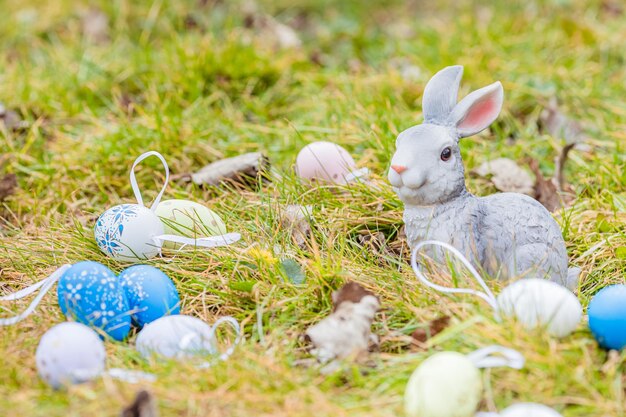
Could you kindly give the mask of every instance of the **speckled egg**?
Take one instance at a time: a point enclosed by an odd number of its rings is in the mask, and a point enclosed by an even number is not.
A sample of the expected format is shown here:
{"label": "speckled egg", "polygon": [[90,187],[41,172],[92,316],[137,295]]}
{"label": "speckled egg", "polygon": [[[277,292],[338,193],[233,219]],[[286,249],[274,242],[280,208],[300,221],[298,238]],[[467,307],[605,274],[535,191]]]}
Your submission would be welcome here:
{"label": "speckled egg", "polygon": [[404,398],[405,412],[408,417],[473,417],[475,413],[482,395],[482,382],[480,372],[476,366],[464,355],[456,352],[440,352],[428,358],[413,372],[406,386]]}
{"label": "speckled egg", "polygon": [[304,179],[311,180],[317,180],[339,184],[345,184],[350,173],[355,170],[356,166],[355,162],[351,155],[343,148],[335,143],[321,141],[309,144],[302,149],[297,156],[295,169],[298,176]]}
{"label": "speckled egg", "polygon": [[507,408],[500,413],[500,417],[561,417],[563,416],[551,408],[544,405],[533,403],[519,403],[521,404],[516,404]]}
{"label": "speckled egg", "polygon": [[[204,205],[192,201],[177,199],[160,202],[155,212],[157,216],[161,219],[165,227],[165,233],[192,238],[208,237],[209,236],[222,235],[227,233],[225,224],[217,214]],[[166,242],[162,245],[166,248],[177,248],[182,245],[171,242]]]}
{"label": "speckled egg", "polygon": [[179,314],[180,310],[180,302],[178,293],[174,284],[168,276],[157,268],[147,265],[136,265],[123,270],[118,277],[120,283],[125,293],[132,316],[133,322],[140,328],[149,323],[166,315]]}
{"label": "speckled egg", "polygon": [[184,359],[198,356],[215,354],[217,350],[213,333],[211,326],[197,318],[185,315],[171,315],[159,319],[145,326],[139,333],[136,339],[136,349],[146,358],[155,355],[162,356],[167,358]]}
{"label": "speckled egg", "polygon": [[543,279],[521,279],[505,288],[497,297],[497,303],[502,315],[506,317],[513,317],[527,329],[531,329],[544,326],[550,334],[557,337],[563,337],[568,335],[576,329],[582,317],[582,308],[578,299],[570,290],[556,283]]}
{"label": "speckled egg", "polygon": [[59,388],[66,385],[85,382],[95,379],[104,371],[106,354],[104,346],[98,335],[91,329],[83,324],[72,322],[64,322],[51,328],[42,336],[36,351],[36,364],[39,375],[46,383],[55,388]]}
{"label": "speckled egg", "polygon": [[146,207],[136,204],[122,204],[111,208],[101,215],[96,222],[94,233],[97,244],[101,251],[114,259],[124,261],[135,261],[139,259],[149,259],[160,253],[161,241],[153,238],[164,233],[164,225],[155,213]]}
{"label": "speckled egg", "polygon": [[114,273],[107,267],[99,263],[91,261],[85,261],[74,264],[61,277],[58,284],[57,293],[59,305],[64,315],[93,328],[101,334],[106,334],[116,340],[123,340],[129,332],[131,323],[130,310],[123,289]]}
{"label": "speckled egg", "polygon": [[597,341],[604,349],[611,349],[620,350],[626,347],[626,285],[621,284],[619,285],[614,285],[604,288],[593,297],[588,307],[589,327]]}

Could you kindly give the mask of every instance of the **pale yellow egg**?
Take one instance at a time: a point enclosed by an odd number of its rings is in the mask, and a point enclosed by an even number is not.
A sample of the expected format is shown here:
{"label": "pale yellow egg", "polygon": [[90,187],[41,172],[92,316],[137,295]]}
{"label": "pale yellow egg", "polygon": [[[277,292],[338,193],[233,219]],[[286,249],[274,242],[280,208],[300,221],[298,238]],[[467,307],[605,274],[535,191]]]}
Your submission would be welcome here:
{"label": "pale yellow egg", "polygon": [[440,352],[427,359],[413,372],[406,387],[404,399],[405,409],[407,417],[473,417],[475,413],[482,395],[482,384],[480,372],[476,366],[464,355],[454,352]]}
{"label": "pale yellow egg", "polygon": [[[176,199],[160,202],[155,212],[157,216],[161,219],[165,227],[165,234],[170,234],[192,238],[199,238],[225,234],[226,230],[225,224],[217,214],[207,207],[198,203],[186,200]],[[163,245],[166,248],[179,248],[180,244],[165,241]]]}

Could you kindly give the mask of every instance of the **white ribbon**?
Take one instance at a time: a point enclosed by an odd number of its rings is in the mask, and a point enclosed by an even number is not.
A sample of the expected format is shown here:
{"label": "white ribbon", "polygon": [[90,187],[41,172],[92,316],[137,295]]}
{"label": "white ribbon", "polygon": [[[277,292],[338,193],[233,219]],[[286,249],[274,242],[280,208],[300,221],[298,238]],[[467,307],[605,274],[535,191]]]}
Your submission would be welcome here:
{"label": "white ribbon", "polygon": [[[484,280],[463,254],[458,250],[452,246],[443,242],[433,240],[421,241],[413,250],[411,258],[411,265],[418,279],[425,285],[438,291],[445,293],[456,293],[471,294],[479,297],[487,302],[494,310],[497,317],[499,309],[496,298]],[[437,285],[426,278],[417,262],[418,251],[425,246],[438,246],[444,248],[458,258],[474,277],[483,289],[483,292],[467,288],[453,288]]]}
{"label": "white ribbon", "polygon": [[64,264],[48,277],[37,283],[8,295],[0,297],[0,301],[14,301],[26,297],[41,288],[41,290],[25,311],[13,317],[5,318],[0,319],[0,326],[6,326],[16,324],[30,315],[41,301],[46,294],[58,280],[71,266],[70,264]]}
{"label": "white ribbon", "polygon": [[369,174],[369,169],[365,167],[366,168],[356,169],[350,172],[344,177],[346,182],[348,183],[352,182],[359,181],[363,178],[364,179],[366,179]]}
{"label": "white ribbon", "polygon": [[[235,348],[239,345],[242,339],[241,327],[237,320],[230,316],[224,316],[216,321],[211,328],[208,338],[214,341],[217,349],[217,339],[215,334],[219,326],[225,323],[230,325],[235,330],[235,339],[230,347],[229,347],[223,352],[215,352],[219,354],[219,360],[224,361],[230,357],[234,352]],[[192,340],[199,336],[197,333],[190,333],[181,339],[179,343],[179,349],[185,350]],[[198,369],[205,369],[212,366],[213,362],[206,361],[197,366]]]}
{"label": "white ribbon", "polygon": [[151,211],[155,211],[161,199],[168,184],[169,178],[169,168],[166,161],[163,156],[159,153],[155,151],[149,151],[139,156],[135,161],[132,166],[130,174],[130,178],[131,186],[138,204],[144,206],[142,196],[137,183],[134,170],[138,164],[148,157],[153,156],[158,157],[161,161],[165,169],[165,180],[164,184],[159,193],[150,207]]}
{"label": "white ribbon", "polygon": [[143,382],[152,382],[156,381],[156,376],[152,374],[140,371],[128,370],[120,368],[111,368],[103,372],[103,374],[112,378],[129,383],[135,384]]}
{"label": "white ribbon", "polygon": [[473,352],[467,355],[468,359],[478,368],[509,367],[515,369],[519,369],[523,368],[525,361],[524,355],[515,350],[497,345],[491,345]]}
{"label": "white ribbon", "polygon": [[[198,247],[212,248],[216,247],[227,246],[240,240],[242,236],[238,233],[226,233],[228,234],[198,238],[190,238],[182,236],[166,234],[156,236],[152,239],[156,241],[168,241],[185,245],[190,245]],[[160,242],[155,242],[159,245]]]}

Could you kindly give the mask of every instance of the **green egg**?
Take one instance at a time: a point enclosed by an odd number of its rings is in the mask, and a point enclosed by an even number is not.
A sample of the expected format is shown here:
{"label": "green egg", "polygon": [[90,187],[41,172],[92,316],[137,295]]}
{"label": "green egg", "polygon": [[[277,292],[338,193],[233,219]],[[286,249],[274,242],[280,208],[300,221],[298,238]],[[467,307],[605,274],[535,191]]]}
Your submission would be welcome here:
{"label": "green egg", "polygon": [[442,352],[434,355],[423,362],[412,374],[406,387],[404,399],[406,417],[473,417],[480,401],[482,393],[482,384],[480,372],[476,366],[464,355],[454,352]]}
{"label": "green egg", "polygon": [[[165,234],[170,234],[192,238],[199,238],[225,234],[226,230],[225,224],[219,216],[207,207],[198,203],[186,200],[176,199],[160,202],[155,212],[164,224]],[[163,247],[172,249],[180,247],[182,245],[171,242],[165,242]]]}

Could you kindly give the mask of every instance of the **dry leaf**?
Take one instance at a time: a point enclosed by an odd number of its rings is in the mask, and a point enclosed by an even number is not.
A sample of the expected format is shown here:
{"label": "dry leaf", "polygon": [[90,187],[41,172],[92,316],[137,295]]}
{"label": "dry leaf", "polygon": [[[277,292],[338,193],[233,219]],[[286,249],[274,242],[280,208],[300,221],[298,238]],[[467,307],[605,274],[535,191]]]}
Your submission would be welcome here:
{"label": "dry leaf", "polygon": [[449,324],[450,320],[450,316],[442,316],[438,318],[429,322],[427,327],[421,328],[416,329],[411,335],[413,339],[415,344],[420,345],[424,344],[429,339],[433,337],[445,329]]}
{"label": "dry leaf", "polygon": [[19,114],[12,110],[8,109],[0,102],[0,128],[3,124],[7,130],[14,130],[12,131],[28,128],[28,122],[23,121]]}
{"label": "dry leaf", "polygon": [[110,38],[109,33],[110,32],[108,16],[100,10],[94,8],[85,13],[84,14],[81,19],[82,31],[83,35],[88,41],[96,44],[100,44],[108,42]]}
{"label": "dry leaf", "polygon": [[243,184],[247,184],[258,179],[260,175],[269,169],[269,159],[260,152],[254,152],[240,155],[214,162],[204,167],[195,173],[181,176],[183,178],[190,178],[196,184],[218,185],[223,182],[231,182]]}
{"label": "dry leaf", "polygon": [[542,126],[551,136],[565,140],[566,144],[573,144],[582,142],[585,137],[581,124],[562,113],[559,108],[556,99],[552,97],[547,107],[540,113],[540,119]]}
{"label": "dry leaf", "polygon": [[245,17],[244,22],[245,27],[254,30],[259,38],[264,40],[275,49],[296,49],[301,47],[302,43],[296,31],[289,26],[278,21],[273,17],[259,11],[255,3],[250,2],[244,6]]}
{"label": "dry leaf", "polygon": [[305,334],[305,339],[312,343],[313,347],[309,352],[323,363],[336,359],[342,359],[350,357],[360,358],[367,356],[370,344],[375,337],[371,332],[371,325],[377,312],[380,308],[380,303],[378,297],[357,283],[349,283],[333,294],[334,309],[332,313],[314,326],[309,327]]}
{"label": "dry leaf", "polygon": [[6,174],[0,181],[0,201],[2,201],[14,193],[17,186],[17,179],[15,174]]}
{"label": "dry leaf", "polygon": [[536,182],[534,188],[534,198],[538,201],[551,212],[558,210],[562,206],[561,201],[555,182],[551,179],[545,179],[542,174],[539,168],[539,164],[536,160],[532,159],[529,164],[536,177]]}
{"label": "dry leaf", "polygon": [[491,176],[490,180],[498,190],[505,192],[515,192],[525,194],[532,196],[534,193],[533,186],[534,182],[530,174],[520,167],[513,160],[506,158],[499,158],[494,160],[485,162],[473,171],[481,177],[486,177]]}
{"label": "dry leaf", "polygon": [[159,414],[154,397],[148,392],[144,390],[138,392],[132,404],[131,404],[122,411],[121,417],[158,417]]}
{"label": "dry leaf", "polygon": [[295,205],[288,205],[282,210],[280,219],[282,228],[287,229],[290,233],[295,244],[301,248],[305,248],[307,240],[311,232],[311,228],[309,222],[312,212],[312,206],[308,205],[307,206]]}
{"label": "dry leaf", "polygon": [[392,58],[389,62],[390,66],[400,73],[401,78],[405,81],[411,83],[416,83],[422,79],[422,71],[419,66],[415,65],[409,60],[405,58]]}

